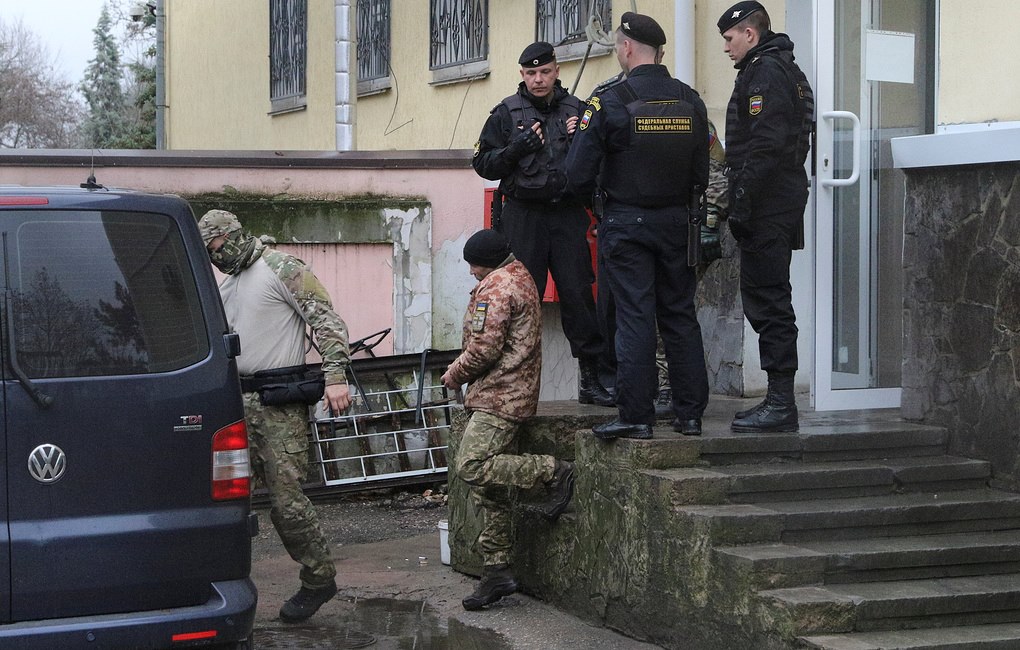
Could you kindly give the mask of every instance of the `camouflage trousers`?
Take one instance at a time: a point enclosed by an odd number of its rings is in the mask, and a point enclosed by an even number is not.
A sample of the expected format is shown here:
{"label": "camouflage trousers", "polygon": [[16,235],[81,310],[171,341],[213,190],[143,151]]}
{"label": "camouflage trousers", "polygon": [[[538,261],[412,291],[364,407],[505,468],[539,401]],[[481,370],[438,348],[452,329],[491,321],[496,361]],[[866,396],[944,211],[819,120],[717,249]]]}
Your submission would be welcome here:
{"label": "camouflage trousers", "polygon": [[482,514],[482,526],[476,545],[486,566],[509,564],[512,541],[512,490],[516,488],[531,489],[551,480],[555,469],[556,458],[548,455],[517,454],[519,424],[485,412],[475,411],[467,424],[454,460],[456,473],[468,486],[469,503]]}
{"label": "camouflage trousers", "polygon": [[308,468],[308,408],[302,404],[275,406],[263,406],[256,393],[245,393],[243,397],[248,433],[250,459],[254,473],[267,487],[271,503],[270,518],[290,557],[301,564],[300,579],[303,586],[314,589],[332,583],[337,572],[326,540],[321,530],[315,508],[304,493],[301,486]]}

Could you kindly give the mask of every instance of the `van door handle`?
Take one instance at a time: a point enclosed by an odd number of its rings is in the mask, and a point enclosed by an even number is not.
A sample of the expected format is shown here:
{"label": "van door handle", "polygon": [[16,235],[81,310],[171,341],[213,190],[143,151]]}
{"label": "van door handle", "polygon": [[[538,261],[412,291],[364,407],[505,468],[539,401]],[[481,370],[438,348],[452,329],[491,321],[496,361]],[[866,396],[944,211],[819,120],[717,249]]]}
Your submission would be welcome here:
{"label": "van door handle", "polygon": [[240,355],[241,351],[240,339],[238,334],[234,332],[224,334],[223,338],[226,354],[228,358],[235,358]]}

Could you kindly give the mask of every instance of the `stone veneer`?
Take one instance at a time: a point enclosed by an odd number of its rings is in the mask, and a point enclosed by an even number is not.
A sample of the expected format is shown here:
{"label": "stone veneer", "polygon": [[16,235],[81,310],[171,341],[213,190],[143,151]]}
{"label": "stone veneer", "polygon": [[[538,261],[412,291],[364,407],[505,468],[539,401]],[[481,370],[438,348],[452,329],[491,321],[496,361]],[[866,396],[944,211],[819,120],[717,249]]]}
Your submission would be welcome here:
{"label": "stone veneer", "polygon": [[997,481],[1007,488],[1020,487],[1020,337],[1020,162],[968,166],[907,169],[907,196],[904,241],[904,351],[902,416],[943,425],[951,432],[950,452],[992,462]]}

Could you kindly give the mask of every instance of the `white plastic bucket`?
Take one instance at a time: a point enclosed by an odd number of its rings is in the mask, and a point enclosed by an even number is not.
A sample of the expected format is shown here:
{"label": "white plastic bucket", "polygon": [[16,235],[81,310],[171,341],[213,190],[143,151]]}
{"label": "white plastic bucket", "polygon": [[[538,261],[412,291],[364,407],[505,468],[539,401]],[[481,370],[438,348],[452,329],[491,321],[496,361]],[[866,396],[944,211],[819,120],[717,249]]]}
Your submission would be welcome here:
{"label": "white plastic bucket", "polygon": [[443,519],[438,522],[438,526],[440,537],[440,551],[441,563],[445,565],[450,565],[451,562],[450,557],[449,536],[447,519]]}

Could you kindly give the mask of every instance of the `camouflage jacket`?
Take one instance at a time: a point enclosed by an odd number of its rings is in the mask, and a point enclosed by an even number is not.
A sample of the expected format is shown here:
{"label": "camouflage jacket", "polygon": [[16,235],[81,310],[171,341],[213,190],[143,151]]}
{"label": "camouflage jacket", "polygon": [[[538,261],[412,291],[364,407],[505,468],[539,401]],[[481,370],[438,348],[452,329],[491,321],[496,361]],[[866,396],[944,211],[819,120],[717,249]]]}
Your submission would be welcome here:
{"label": "camouflage jacket", "polygon": [[306,344],[305,325],[310,326],[320,354],[327,384],[345,383],[345,373],[350,361],[347,328],[342,318],[334,311],[327,291],[308,266],[298,257],[267,247],[256,260],[237,275],[228,276],[219,287],[230,325],[241,337],[241,354],[237,360],[242,374],[303,363]]}
{"label": "camouflage jacket", "polygon": [[486,412],[514,421],[520,421],[535,414],[539,394],[541,370],[541,318],[540,303],[532,276],[521,262],[512,258],[511,262],[493,271],[474,287],[464,321],[462,352],[449,368],[450,375],[458,384],[469,383],[465,404],[465,408]]}

